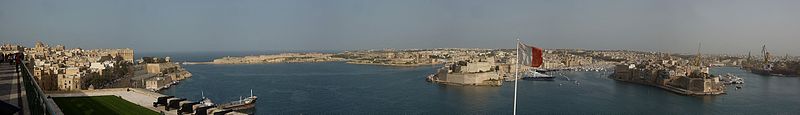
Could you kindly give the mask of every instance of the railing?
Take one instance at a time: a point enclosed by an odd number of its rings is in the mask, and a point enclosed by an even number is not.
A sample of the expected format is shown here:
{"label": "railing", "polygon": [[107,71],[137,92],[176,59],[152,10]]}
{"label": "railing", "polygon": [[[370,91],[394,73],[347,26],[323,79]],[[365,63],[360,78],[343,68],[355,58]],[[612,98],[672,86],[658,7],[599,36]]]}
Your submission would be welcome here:
{"label": "railing", "polygon": [[31,115],[57,115],[53,109],[57,108],[57,106],[51,103],[47,103],[47,95],[44,94],[41,88],[38,84],[36,80],[30,72],[26,64],[23,63],[15,65],[20,68],[21,72],[21,76],[25,89],[27,100],[28,106],[28,110]]}

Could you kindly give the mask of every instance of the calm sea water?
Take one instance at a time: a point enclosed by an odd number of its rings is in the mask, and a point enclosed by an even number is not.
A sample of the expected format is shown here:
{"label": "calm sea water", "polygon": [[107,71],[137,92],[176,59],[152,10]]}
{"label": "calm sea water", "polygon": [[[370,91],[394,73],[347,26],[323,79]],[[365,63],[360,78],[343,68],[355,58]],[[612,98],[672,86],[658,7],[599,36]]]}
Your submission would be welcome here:
{"label": "calm sea water", "polygon": [[[507,82],[501,87],[452,86],[442,85],[426,82],[424,77],[432,72],[438,66],[404,67],[394,67],[367,65],[354,65],[341,62],[323,63],[261,64],[239,65],[184,65],[194,76],[167,90],[162,93],[196,100],[201,97],[201,91],[208,97],[219,103],[237,100],[242,96],[248,96],[251,90],[259,97],[255,114],[512,114],[513,82]],[[742,90],[728,87],[726,95],[693,97],[680,95],[653,87],[611,80],[606,77],[608,72],[561,72],[565,77],[561,77],[554,81],[519,81],[518,113],[523,114],[800,114],[800,78],[760,76],[748,73],[737,68],[715,68],[711,71],[716,74],[733,73],[746,79]],[[186,60],[207,61],[205,56],[184,56]],[[566,81],[567,77],[575,81]]]}

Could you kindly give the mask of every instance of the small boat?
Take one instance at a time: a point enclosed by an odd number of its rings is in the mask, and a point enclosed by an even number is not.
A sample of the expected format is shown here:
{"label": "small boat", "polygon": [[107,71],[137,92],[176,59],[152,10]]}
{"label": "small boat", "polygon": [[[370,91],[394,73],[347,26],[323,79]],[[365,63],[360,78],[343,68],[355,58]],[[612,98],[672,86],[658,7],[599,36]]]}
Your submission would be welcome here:
{"label": "small boat", "polygon": [[720,81],[721,81],[725,84],[743,84],[744,82],[742,78],[740,77],[738,77],[729,73],[725,75],[720,75],[719,78],[720,76]]}
{"label": "small boat", "polygon": [[554,81],[555,77],[550,76],[548,77],[524,77],[521,79],[526,80],[541,81]]}
{"label": "small boat", "polygon": [[205,97],[203,92],[201,92],[201,101],[199,101],[199,104],[206,106],[212,106],[215,104],[210,99]]}
{"label": "small boat", "polygon": [[540,73],[545,73],[553,70],[544,69],[540,69],[538,68],[533,70]]}

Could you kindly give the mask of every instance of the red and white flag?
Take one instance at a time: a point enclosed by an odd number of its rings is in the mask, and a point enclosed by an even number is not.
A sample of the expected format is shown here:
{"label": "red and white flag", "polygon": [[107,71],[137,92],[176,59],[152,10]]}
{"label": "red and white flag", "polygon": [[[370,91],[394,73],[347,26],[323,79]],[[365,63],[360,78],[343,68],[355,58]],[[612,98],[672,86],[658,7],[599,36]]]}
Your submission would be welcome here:
{"label": "red and white flag", "polygon": [[540,67],[543,63],[543,49],[536,47],[527,45],[522,43],[518,43],[518,49],[519,49],[517,57],[518,61],[519,64],[532,67]]}

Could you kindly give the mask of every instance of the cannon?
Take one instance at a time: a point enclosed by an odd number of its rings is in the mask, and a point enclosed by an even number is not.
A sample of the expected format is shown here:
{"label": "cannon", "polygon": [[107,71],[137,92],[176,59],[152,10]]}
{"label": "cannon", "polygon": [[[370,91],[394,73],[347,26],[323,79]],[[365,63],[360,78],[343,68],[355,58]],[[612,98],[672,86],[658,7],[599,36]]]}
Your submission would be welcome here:
{"label": "cannon", "polygon": [[157,97],[157,98],[153,103],[153,107],[158,107],[160,105],[167,105],[167,99],[174,98],[174,96],[160,96],[162,97]]}
{"label": "cannon", "polygon": [[179,107],[179,103],[182,101],[186,101],[186,99],[184,98],[169,98],[167,102],[167,107],[166,105],[165,110],[169,111],[170,110],[174,108],[175,109],[177,109]]}
{"label": "cannon", "polygon": [[195,110],[195,115],[208,115],[208,110],[217,107],[215,106],[211,105],[213,106],[205,106],[199,107],[196,109]]}
{"label": "cannon", "polygon": [[195,106],[195,105],[199,105],[199,102],[189,102],[187,103],[183,103],[179,104],[181,105],[179,109],[178,110],[178,114],[185,113],[191,113],[195,111],[193,110]]}

